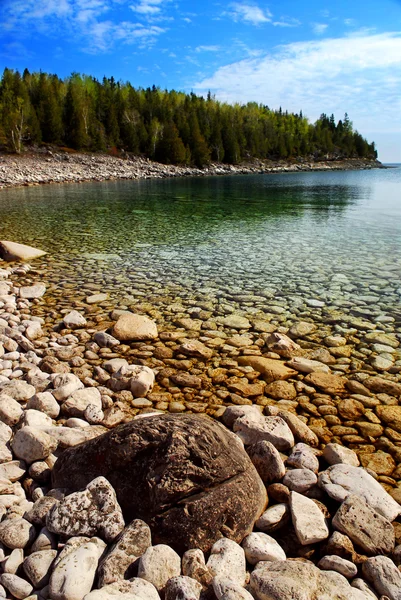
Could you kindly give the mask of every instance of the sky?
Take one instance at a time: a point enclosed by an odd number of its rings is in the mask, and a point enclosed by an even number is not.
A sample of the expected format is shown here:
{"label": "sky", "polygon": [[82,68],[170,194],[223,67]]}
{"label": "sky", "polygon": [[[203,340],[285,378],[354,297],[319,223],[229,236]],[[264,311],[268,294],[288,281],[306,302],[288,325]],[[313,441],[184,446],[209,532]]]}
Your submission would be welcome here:
{"label": "sky", "polygon": [[303,2],[296,0],[245,0],[221,2],[210,0],[0,0],[0,71],[6,68],[54,73],[63,78],[75,71],[101,79],[105,76],[130,82],[136,87],[159,86],[164,89],[172,89],[206,95],[209,90],[218,99],[229,103],[255,101],[273,108],[303,113],[313,123],[322,112],[340,119],[347,111],[355,128],[370,141],[376,141],[380,159],[384,162],[401,162],[401,0],[314,0]]}

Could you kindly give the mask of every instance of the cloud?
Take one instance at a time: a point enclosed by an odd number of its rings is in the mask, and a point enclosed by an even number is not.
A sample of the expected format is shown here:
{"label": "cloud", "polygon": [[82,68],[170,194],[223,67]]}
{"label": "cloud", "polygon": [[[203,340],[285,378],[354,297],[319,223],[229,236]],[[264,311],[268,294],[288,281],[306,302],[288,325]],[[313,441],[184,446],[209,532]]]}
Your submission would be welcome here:
{"label": "cloud", "polygon": [[312,28],[315,34],[320,35],[321,35],[325,32],[328,27],[328,24],[322,23],[312,23]]}
{"label": "cloud", "polygon": [[230,5],[230,11],[226,13],[235,21],[240,21],[253,24],[251,25],[259,25],[263,23],[271,22],[272,15],[268,9],[263,10],[255,4],[249,3],[245,3],[235,2]]}
{"label": "cloud", "polygon": [[161,6],[160,6],[163,2],[163,0],[140,0],[139,4],[133,5],[130,6],[131,10],[146,15],[152,15],[152,16],[161,12]]}
{"label": "cloud", "polygon": [[399,121],[401,90],[401,33],[390,33],[355,36],[294,43],[277,47],[271,53],[255,58],[248,58],[219,68],[212,76],[192,84],[193,89],[204,94],[210,89],[220,100],[230,102],[260,102],[274,108],[281,107],[298,113],[300,109],[314,121],[323,112],[335,114],[338,119],[347,111],[358,129],[370,130],[375,122],[379,131],[391,131],[397,128]]}
{"label": "cloud", "polygon": [[206,45],[202,46],[198,46],[195,50],[197,52],[216,52],[220,51],[220,46],[214,45]]}

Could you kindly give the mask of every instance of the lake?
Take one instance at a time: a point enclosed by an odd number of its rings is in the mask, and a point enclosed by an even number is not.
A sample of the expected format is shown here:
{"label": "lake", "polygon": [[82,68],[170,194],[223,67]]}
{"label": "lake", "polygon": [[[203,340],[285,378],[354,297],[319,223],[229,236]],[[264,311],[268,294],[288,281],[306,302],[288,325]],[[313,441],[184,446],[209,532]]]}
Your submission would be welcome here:
{"label": "lake", "polygon": [[281,324],[295,318],[318,319],[344,315],[342,322],[354,325],[359,321],[381,324],[382,329],[401,332],[401,167],[383,170],[295,173],[74,184],[8,189],[0,192],[0,238],[37,246],[49,252],[45,260],[35,262],[51,282],[51,293],[62,309],[67,298],[80,302],[93,290],[107,291],[116,307],[148,301],[169,314],[190,313],[200,304],[218,312],[263,316]]}

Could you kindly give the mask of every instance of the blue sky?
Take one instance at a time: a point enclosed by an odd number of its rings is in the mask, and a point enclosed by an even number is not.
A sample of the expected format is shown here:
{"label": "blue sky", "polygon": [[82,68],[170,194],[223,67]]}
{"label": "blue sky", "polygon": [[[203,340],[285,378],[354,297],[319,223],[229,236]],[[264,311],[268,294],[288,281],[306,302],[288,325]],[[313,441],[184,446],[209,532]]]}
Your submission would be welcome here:
{"label": "blue sky", "polygon": [[183,0],[0,0],[0,68],[40,70],[66,76],[74,71],[93,75],[101,79],[104,75],[131,81],[132,85],[145,87],[153,85],[204,94],[210,89],[218,99],[230,102],[258,101],[271,107],[303,112],[312,122],[323,112],[341,118],[347,110],[356,128],[369,139],[377,142],[380,159],[386,162],[401,162],[401,0],[339,0],[335,2],[282,0],[278,1],[242,0],[230,2]]}

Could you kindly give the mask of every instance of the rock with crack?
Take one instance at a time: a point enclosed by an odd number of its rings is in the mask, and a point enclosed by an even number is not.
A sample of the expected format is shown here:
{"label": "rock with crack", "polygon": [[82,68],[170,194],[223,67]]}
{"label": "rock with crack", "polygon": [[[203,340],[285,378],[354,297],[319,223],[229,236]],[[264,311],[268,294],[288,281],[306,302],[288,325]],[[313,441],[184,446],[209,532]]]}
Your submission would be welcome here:
{"label": "rock with crack", "polygon": [[153,542],[169,544],[180,553],[192,547],[207,551],[222,535],[240,542],[252,529],[254,523],[264,510],[267,502],[266,490],[256,470],[237,437],[214,420],[196,415],[180,415],[176,414],[135,420],[76,447],[67,450],[58,458],[52,473],[53,487],[68,488],[72,491],[83,489],[92,479],[102,475],[112,484],[127,522],[137,517],[143,520],[151,527]]}

